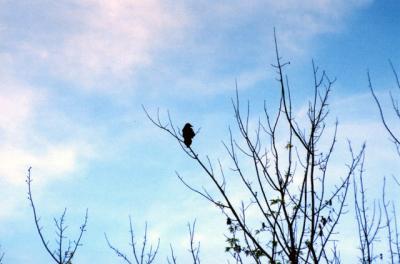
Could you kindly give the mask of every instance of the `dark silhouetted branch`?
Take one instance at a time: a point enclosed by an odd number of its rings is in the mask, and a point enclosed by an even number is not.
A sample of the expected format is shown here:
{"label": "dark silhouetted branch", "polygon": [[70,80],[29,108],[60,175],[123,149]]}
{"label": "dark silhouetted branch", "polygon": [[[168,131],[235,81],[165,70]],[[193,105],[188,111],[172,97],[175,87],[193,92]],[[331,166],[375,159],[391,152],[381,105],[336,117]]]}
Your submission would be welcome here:
{"label": "dark silhouetted branch", "polygon": [[[228,157],[234,166],[229,168],[229,177],[236,177],[241,183],[240,197],[236,196],[229,191],[226,170],[218,160],[218,171],[206,155],[203,159],[191,145],[185,145],[179,127],[175,126],[169,113],[166,122],[161,122],[159,111],[153,118],[143,106],[146,115],[153,124],[173,137],[187,155],[197,163],[210,181],[214,189],[193,186],[177,174],[184,185],[219,208],[227,220],[228,234],[226,251],[234,257],[236,263],[242,263],[242,258],[250,258],[256,263],[319,263],[323,261],[330,263],[340,263],[339,257],[333,237],[340,218],[345,213],[346,201],[351,178],[360,164],[364,151],[364,146],[359,153],[354,153],[350,146],[351,159],[346,173],[339,177],[336,186],[328,185],[327,180],[330,173],[328,165],[335,147],[337,126],[336,122],[328,145],[319,143],[325,133],[326,119],[329,113],[328,104],[329,95],[335,80],[330,78],[312,62],[313,84],[313,94],[308,104],[306,120],[299,121],[295,119],[292,107],[292,96],[284,69],[290,62],[283,62],[279,52],[276,36],[275,41],[276,64],[272,66],[277,70],[280,95],[279,107],[275,116],[270,115],[264,103],[263,117],[250,124],[251,117],[249,102],[242,108],[237,86],[235,98],[231,100],[238,133],[234,134],[229,128],[229,142],[222,142]],[[284,147],[281,142],[286,142]]]}
{"label": "dark silhouetted branch", "polygon": [[[398,153],[400,156],[400,138],[398,134],[397,136],[387,121],[383,112],[383,109],[379,100],[376,94],[375,94],[370,75],[369,70],[367,73],[369,88],[375,102],[378,108],[381,120],[384,127],[388,133],[395,145]],[[392,107],[398,118],[400,119],[400,112],[397,100],[395,100],[391,92],[390,95],[392,103]],[[391,61],[389,61],[392,70],[395,77],[397,88],[400,89],[400,84],[398,76],[396,71]]]}
{"label": "dark silhouetted branch", "polygon": [[131,246],[133,260],[130,260],[127,255],[117,248],[112,245],[109,240],[106,234],[104,234],[108,245],[110,249],[112,249],[117,256],[123,259],[126,263],[130,264],[134,263],[139,264],[149,264],[153,263],[158,252],[159,247],[160,243],[160,239],[159,238],[155,250],[152,245],[148,246],[147,227],[147,222],[145,225],[145,230],[142,244],[141,248],[137,248],[134,234],[132,224],[131,217],[129,217],[130,228],[129,233],[130,231],[130,248]]}
{"label": "dark silhouetted branch", "polygon": [[200,253],[200,243],[199,241],[197,245],[195,245],[194,238],[196,221],[194,221],[192,225],[188,224],[189,233],[190,237],[190,252],[192,257],[193,263],[194,264],[200,264],[199,251]]}
{"label": "dark silhouetted branch", "polygon": [[177,257],[175,255],[172,245],[170,245],[170,255],[171,259],[170,260],[168,256],[167,259],[167,263],[170,264],[177,264]]}
{"label": "dark silhouetted branch", "polygon": [[354,199],[355,211],[359,235],[359,248],[361,253],[360,262],[364,264],[367,263],[372,263],[380,256],[374,252],[374,245],[376,244],[378,232],[382,229],[381,216],[382,218],[381,208],[379,204],[378,209],[376,207],[376,203],[374,200],[372,211],[368,206],[368,202],[366,197],[366,193],[364,181],[364,163],[365,155],[363,154],[360,168],[357,180],[355,174],[353,179]]}
{"label": "dark silhouetted branch", "polygon": [[88,212],[87,208],[86,211],[83,223],[80,227],[80,231],[77,239],[73,241],[70,240],[69,239],[65,250],[64,240],[65,241],[69,238],[65,236],[65,231],[68,227],[64,224],[66,212],[65,208],[63,212],[59,219],[54,218],[56,229],[57,238],[56,239],[56,250],[51,250],[49,245],[49,241],[44,238],[43,231],[43,226],[40,225],[40,217],[38,216],[36,207],[33,200],[32,191],[32,187],[31,166],[28,170],[26,182],[28,186],[28,199],[30,203],[33,213],[34,221],[36,228],[42,243],[45,249],[54,261],[55,263],[60,264],[71,264],[74,257],[79,246],[82,246],[81,241],[83,234],[86,230],[87,223],[88,217]]}

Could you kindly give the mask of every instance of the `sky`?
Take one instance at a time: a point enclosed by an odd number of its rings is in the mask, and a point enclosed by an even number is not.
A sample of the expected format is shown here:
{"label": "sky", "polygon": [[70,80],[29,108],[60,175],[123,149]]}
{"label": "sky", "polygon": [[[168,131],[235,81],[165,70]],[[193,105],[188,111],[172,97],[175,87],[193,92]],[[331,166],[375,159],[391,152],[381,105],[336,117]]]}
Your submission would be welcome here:
{"label": "sky", "polygon": [[[76,236],[87,207],[89,211],[88,227],[74,263],[122,263],[107,246],[104,236],[105,232],[115,246],[127,250],[129,241],[129,217],[131,215],[136,236],[141,239],[147,221],[150,241],[156,242],[160,237],[161,245],[157,263],[164,263],[172,243],[181,263],[187,263],[188,234],[187,223],[197,220],[197,238],[201,243],[202,263],[220,263],[228,257],[224,254],[225,219],[218,210],[184,186],[176,176],[176,171],[194,185],[212,187],[200,168],[186,156],[174,140],[149,122],[144,113],[142,105],[153,115],[159,110],[165,121],[169,111],[176,125],[181,127],[189,121],[202,132],[194,139],[193,147],[202,156],[210,155],[213,160],[227,158],[221,140],[228,140],[228,126],[235,127],[231,99],[235,94],[235,80],[242,100],[250,100],[255,119],[261,111],[264,99],[268,105],[276,106],[279,94],[275,71],[271,66],[274,62],[274,26],[283,59],[292,62],[287,69],[297,114],[301,117],[312,91],[312,60],[336,79],[330,100],[331,121],[339,120],[339,127],[336,169],[343,168],[348,160],[347,138],[358,148],[366,141],[366,171],[371,200],[379,198],[382,178],[399,173],[398,157],[380,122],[377,110],[368,89],[367,69],[371,75],[374,86],[394,129],[400,129],[398,122],[390,112],[389,91],[395,91],[395,82],[388,60],[400,69],[400,3],[395,0],[380,1],[366,0],[199,1],[125,0],[16,1],[0,0],[0,245],[5,254],[4,263],[50,263],[50,259],[40,242],[27,198],[26,172],[32,165],[33,195],[45,234],[50,242],[54,242],[53,218],[59,216],[66,207],[68,230],[72,237]],[[351,262],[357,254],[357,246],[350,239],[342,244],[342,257]],[[344,235],[351,233],[349,226],[356,226],[350,213],[341,224]],[[390,183],[388,193],[395,193],[398,188]]]}

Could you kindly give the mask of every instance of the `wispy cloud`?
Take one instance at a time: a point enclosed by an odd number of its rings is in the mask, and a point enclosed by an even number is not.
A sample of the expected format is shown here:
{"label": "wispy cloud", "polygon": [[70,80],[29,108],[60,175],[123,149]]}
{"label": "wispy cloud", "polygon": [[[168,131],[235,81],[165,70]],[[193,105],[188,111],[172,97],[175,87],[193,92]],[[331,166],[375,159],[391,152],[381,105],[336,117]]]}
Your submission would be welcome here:
{"label": "wispy cloud", "polygon": [[[37,5],[27,4],[24,9],[16,11],[19,16],[28,16],[26,21],[8,20],[6,26],[7,36],[12,38],[21,37],[17,40],[13,39],[9,44],[15,44],[16,53],[19,54],[21,62],[29,63],[28,67],[41,65],[40,70],[47,70],[57,78],[70,81],[84,88],[105,88],[100,85],[106,81],[122,78],[126,80],[134,74],[136,69],[151,64],[158,49],[163,48],[170,41],[179,35],[179,30],[185,23],[186,18],[177,6],[168,7],[163,1],[156,0],[144,1],[100,1],[87,0]],[[26,8],[34,8],[38,13],[28,15]],[[34,25],[27,25],[30,21]]]}
{"label": "wispy cloud", "polygon": [[[141,1],[104,1],[86,0],[82,1],[30,4],[18,4],[13,16],[9,16],[1,21],[1,35],[7,48],[5,52],[12,55],[17,62],[16,67],[35,76],[47,73],[48,77],[66,81],[79,88],[103,90],[114,93],[124,88],[130,90],[137,85],[138,73],[146,69],[152,73],[145,76],[153,87],[157,82],[162,83],[170,79],[177,80],[178,87],[187,80],[206,80],[215,93],[222,90],[218,87],[228,79],[232,80],[243,70],[241,66],[252,57],[257,56],[256,63],[248,66],[246,70],[259,69],[260,64],[268,65],[270,60],[264,60],[266,51],[272,47],[272,27],[277,26],[280,43],[289,55],[306,52],[309,42],[318,34],[337,31],[341,29],[348,15],[354,10],[368,5],[371,0],[348,1],[311,0],[299,2],[291,0],[283,1],[254,1],[250,3],[241,1],[189,3],[172,4],[161,0]],[[194,84],[193,90],[208,93],[210,89]],[[245,36],[251,32],[256,33],[256,38],[249,42]],[[11,9],[12,5],[7,2],[2,2],[3,10]],[[240,67],[240,70],[226,71]],[[171,85],[175,87],[175,81]]]}
{"label": "wispy cloud", "polygon": [[[58,125],[46,124],[50,114],[45,115],[42,113],[48,111],[56,115],[59,110],[48,106],[51,96],[38,87],[29,84],[17,79],[13,73],[3,69],[0,73],[0,113],[0,186],[2,190],[0,193],[1,207],[0,220],[11,219],[21,214],[21,209],[26,202],[25,195],[25,179],[28,167],[33,166],[35,175],[35,185],[39,189],[56,180],[71,179],[74,172],[84,167],[87,162],[93,158],[93,144],[89,143],[79,134],[54,140],[47,130],[40,129],[43,127],[50,128]],[[74,127],[74,122],[69,121],[69,126]],[[75,126],[76,131],[80,129]]]}

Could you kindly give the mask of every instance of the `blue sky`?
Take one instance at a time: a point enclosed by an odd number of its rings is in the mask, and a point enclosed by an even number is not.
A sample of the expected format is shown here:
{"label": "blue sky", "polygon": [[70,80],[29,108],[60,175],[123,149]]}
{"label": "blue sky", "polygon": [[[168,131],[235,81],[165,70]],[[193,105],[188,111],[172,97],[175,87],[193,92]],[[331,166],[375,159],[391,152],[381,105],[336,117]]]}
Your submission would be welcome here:
{"label": "blue sky", "polygon": [[[75,235],[87,207],[89,211],[88,230],[83,239],[84,246],[78,252],[75,263],[120,263],[107,246],[103,236],[105,231],[114,244],[123,248],[128,245],[129,214],[140,238],[147,220],[151,239],[162,239],[158,263],[164,263],[170,243],[175,246],[179,261],[185,263],[187,243],[187,222],[197,219],[198,238],[202,243],[203,263],[219,263],[227,257],[223,253],[225,220],[216,209],[184,187],[175,176],[175,170],[196,184],[208,186],[202,171],[184,154],[173,140],[150,124],[141,108],[142,103],[152,113],[169,111],[178,126],[190,121],[196,127],[201,127],[201,133],[195,140],[194,146],[202,156],[208,154],[213,158],[223,158],[225,154],[221,141],[228,138],[228,126],[234,123],[230,100],[234,95],[236,78],[243,100],[251,99],[256,117],[264,98],[272,106],[277,103],[278,90],[274,72],[269,64],[274,63],[273,26],[277,29],[279,45],[284,58],[291,61],[288,71],[292,85],[294,100],[300,117],[310,91],[312,76],[311,59],[337,79],[331,100],[332,119],[339,118],[339,144],[335,166],[342,169],[349,155],[346,151],[346,138],[352,140],[356,146],[367,140],[367,168],[372,199],[379,194],[381,179],[399,171],[398,160],[393,147],[385,135],[367,88],[366,70],[370,69],[376,89],[388,111],[388,90],[395,88],[388,58],[400,69],[400,5],[398,1],[347,0],[269,1],[135,1],[131,0],[111,1],[80,0],[62,1],[0,1],[0,243],[5,253],[5,263],[45,263],[51,261],[39,242],[26,196],[25,174],[28,167],[32,165],[34,197],[48,238],[53,241],[53,218],[61,214],[64,207],[68,208],[69,231]],[[348,241],[343,247],[343,256],[349,259],[356,254],[355,245]],[[355,220],[351,215],[343,220],[344,235]]]}

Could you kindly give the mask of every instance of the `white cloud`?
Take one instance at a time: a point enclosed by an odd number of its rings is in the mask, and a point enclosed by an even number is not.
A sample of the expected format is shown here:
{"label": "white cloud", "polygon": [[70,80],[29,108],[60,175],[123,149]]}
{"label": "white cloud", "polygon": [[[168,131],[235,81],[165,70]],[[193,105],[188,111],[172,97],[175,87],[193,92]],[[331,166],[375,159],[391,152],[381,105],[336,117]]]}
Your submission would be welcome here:
{"label": "white cloud", "polygon": [[25,177],[28,167],[32,166],[35,172],[38,176],[38,182],[45,183],[48,181],[53,181],[72,172],[78,168],[78,161],[82,154],[81,155],[82,150],[78,146],[56,145],[48,144],[48,146],[42,146],[40,151],[30,149],[23,146],[12,146],[0,145],[0,160],[2,161],[0,165],[0,178],[8,184],[21,185],[25,183]]}
{"label": "white cloud", "polygon": [[0,117],[0,133],[1,137],[0,144],[0,179],[5,180],[7,183],[18,184],[24,183],[23,179],[26,172],[27,167],[31,165],[48,174],[57,174],[69,172],[75,168],[81,147],[73,144],[69,145],[60,143],[56,144],[49,142],[43,134],[43,131],[37,131],[35,125],[44,121],[37,118],[36,114],[48,98],[36,88],[15,80],[12,76],[5,74],[1,74],[2,83],[0,85],[0,112],[3,113]]}
{"label": "white cloud", "polygon": [[26,202],[25,195],[25,181],[28,167],[32,165],[35,181],[35,185],[39,188],[53,181],[71,177],[72,173],[81,168],[92,156],[92,145],[82,140],[79,135],[60,139],[56,141],[50,139],[47,131],[39,128],[45,123],[48,128],[52,124],[46,124],[48,120],[38,113],[48,111],[52,113],[57,113],[57,109],[47,108],[50,97],[38,88],[17,80],[15,76],[9,71],[1,70],[0,75],[1,82],[0,86],[0,125],[0,189],[1,211],[0,216],[1,220],[11,219],[21,214],[21,209]]}
{"label": "white cloud", "polygon": [[0,96],[0,112],[5,114],[0,115],[0,130],[5,134],[16,133],[23,128],[24,124],[27,123],[32,116],[32,111],[34,107],[34,97],[33,91],[22,89],[17,88],[12,91],[7,91],[6,87],[10,85],[9,83],[5,83],[3,82],[0,86],[1,93]]}

